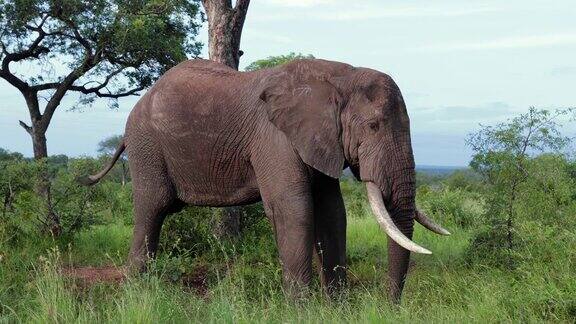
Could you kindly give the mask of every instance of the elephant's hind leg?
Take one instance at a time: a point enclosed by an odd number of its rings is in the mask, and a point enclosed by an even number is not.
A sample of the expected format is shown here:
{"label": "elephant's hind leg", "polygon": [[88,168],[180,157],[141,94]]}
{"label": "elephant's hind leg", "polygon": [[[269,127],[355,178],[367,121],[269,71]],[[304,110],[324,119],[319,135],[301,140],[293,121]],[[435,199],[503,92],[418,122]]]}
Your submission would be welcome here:
{"label": "elephant's hind leg", "polygon": [[161,227],[166,216],[180,208],[182,203],[176,198],[176,191],[169,176],[159,147],[143,131],[130,139],[138,138],[137,143],[128,143],[130,168],[133,181],[134,227],[132,243],[128,263],[131,270],[140,271],[145,271],[147,261],[155,256],[158,246]]}
{"label": "elephant's hind leg", "polygon": [[181,204],[175,197],[173,189],[169,186],[156,184],[155,186],[145,190],[139,190],[134,192],[134,217],[135,223],[134,227],[132,244],[129,256],[129,265],[132,270],[139,271],[144,271],[148,260],[155,257],[159,242],[159,238],[162,225],[167,215],[179,209]]}

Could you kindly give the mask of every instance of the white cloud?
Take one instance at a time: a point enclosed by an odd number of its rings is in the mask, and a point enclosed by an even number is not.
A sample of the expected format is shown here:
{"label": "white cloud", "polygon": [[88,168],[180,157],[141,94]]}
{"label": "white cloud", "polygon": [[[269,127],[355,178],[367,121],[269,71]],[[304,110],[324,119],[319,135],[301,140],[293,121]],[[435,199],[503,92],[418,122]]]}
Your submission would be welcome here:
{"label": "white cloud", "polygon": [[499,8],[487,6],[476,6],[465,8],[450,8],[434,6],[435,7],[414,6],[379,7],[375,5],[359,7],[353,8],[348,7],[343,10],[337,10],[325,12],[311,13],[316,18],[326,20],[346,21],[367,19],[415,17],[448,17],[465,16],[484,13],[500,11]]}
{"label": "white cloud", "polygon": [[338,2],[337,0],[283,0],[265,0],[264,2],[268,4],[281,6],[288,7],[310,7],[320,5],[328,4]]}
{"label": "white cloud", "polygon": [[354,2],[338,0],[294,0],[290,1],[274,0],[265,0],[270,6],[289,7],[292,9],[283,8],[282,12],[278,12],[270,14],[265,17],[257,17],[258,20],[283,20],[298,19],[332,21],[352,21],[372,19],[391,18],[430,17],[452,17],[465,16],[503,11],[503,8],[489,5],[467,5],[458,7],[433,5],[383,5],[383,2]]}
{"label": "white cloud", "polygon": [[245,29],[243,33],[244,34],[243,39],[250,39],[252,38],[257,40],[268,41],[283,44],[292,44],[295,42],[292,38],[278,34],[261,30],[255,29]]}
{"label": "white cloud", "polygon": [[484,50],[507,49],[524,48],[545,47],[563,45],[569,45],[576,44],[576,34],[551,34],[547,35],[541,35],[521,36],[474,42],[451,43],[427,45],[420,48],[426,50],[439,51],[468,50]]}

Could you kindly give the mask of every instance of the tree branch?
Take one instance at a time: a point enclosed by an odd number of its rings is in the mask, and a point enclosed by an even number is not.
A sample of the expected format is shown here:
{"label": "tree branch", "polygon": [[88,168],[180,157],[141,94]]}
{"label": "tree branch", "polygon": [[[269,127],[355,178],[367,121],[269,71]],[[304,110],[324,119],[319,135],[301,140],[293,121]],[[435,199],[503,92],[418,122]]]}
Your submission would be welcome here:
{"label": "tree branch", "polygon": [[27,26],[32,30],[38,33],[38,36],[27,49],[13,53],[9,53],[4,43],[1,44],[4,56],[2,60],[0,72],[0,76],[23,93],[29,89],[29,87],[27,83],[16,76],[10,71],[9,67],[10,63],[20,61],[32,57],[37,58],[42,54],[50,52],[48,48],[40,45],[40,44],[44,39],[47,34],[45,32],[42,28],[49,15],[45,15],[37,27],[31,26]]}
{"label": "tree branch", "polygon": [[73,87],[73,83],[98,63],[91,54],[92,53],[87,53],[81,65],[72,71],[65,77],[63,81],[56,86],[56,90],[46,105],[42,117],[42,122],[41,124],[42,130],[46,130],[54,113],[67,91]]}
{"label": "tree branch", "polygon": [[[134,95],[139,95],[139,91],[146,89],[143,87],[139,87],[129,90],[122,92],[117,93],[107,92],[102,92],[114,77],[124,71],[128,67],[122,67],[112,72],[106,77],[104,81],[97,86],[93,87],[86,87],[87,83],[81,86],[71,85],[68,88],[68,90],[73,91],[80,92],[84,94],[93,94],[99,97],[104,98],[117,98],[129,96]],[[48,83],[31,86],[30,88],[35,91],[41,91],[51,89],[58,89],[62,83],[54,82],[52,83]]]}
{"label": "tree branch", "polygon": [[27,49],[19,52],[11,53],[6,52],[5,48],[2,50],[5,52],[5,56],[2,61],[2,70],[8,70],[10,62],[17,62],[32,57],[37,58],[41,55],[49,52],[49,48],[39,45],[45,39],[46,33],[42,29],[38,29],[38,36]]}
{"label": "tree branch", "polygon": [[23,93],[29,88],[28,84],[13,74],[8,70],[0,69],[0,77],[4,79],[13,86],[15,87]]}
{"label": "tree branch", "polygon": [[237,32],[242,30],[243,26],[247,13],[250,2],[250,0],[237,0],[234,10],[234,13],[232,19],[232,29],[233,33],[237,33]]}
{"label": "tree branch", "polygon": [[86,88],[83,86],[72,86],[69,90],[80,92],[84,94],[93,94],[101,98],[117,98],[129,96],[134,95],[139,95],[139,91],[146,89],[143,87],[139,87],[128,90],[124,92],[114,93],[108,92],[108,93],[99,91],[103,88],[99,87],[91,88]]}
{"label": "tree branch", "polygon": [[24,129],[28,134],[32,135],[32,127],[29,126],[21,120],[19,120],[19,122],[20,126],[24,128]]}
{"label": "tree branch", "polygon": [[77,27],[72,20],[65,19],[63,18],[58,18],[62,21],[68,25],[71,29],[74,35],[74,37],[86,50],[90,55],[93,55],[93,50],[91,45],[90,42],[81,35]]}
{"label": "tree branch", "polygon": [[[95,92],[105,88],[114,77],[123,71],[128,67],[122,67],[112,72],[106,77],[104,81],[97,86],[92,88],[84,88],[87,83],[83,86],[71,86],[70,90],[83,92],[85,90],[89,90],[89,92]],[[56,89],[62,83],[56,82],[51,82],[49,83],[40,84],[29,87],[35,91],[40,91],[52,89]],[[96,81],[91,81],[94,82]]]}

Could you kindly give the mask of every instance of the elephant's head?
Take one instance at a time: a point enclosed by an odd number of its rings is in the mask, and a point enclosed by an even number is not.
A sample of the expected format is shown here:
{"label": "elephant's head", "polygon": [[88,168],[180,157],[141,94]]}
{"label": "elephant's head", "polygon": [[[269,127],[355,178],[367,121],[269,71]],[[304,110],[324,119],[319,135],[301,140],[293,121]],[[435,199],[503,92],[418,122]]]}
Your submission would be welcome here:
{"label": "elephant's head", "polygon": [[411,142],[409,118],[401,92],[395,83],[388,75],[374,70],[358,68],[346,75],[330,79],[348,101],[341,111],[342,139],[345,158],[357,179],[365,183],[371,207],[380,225],[390,238],[388,248],[388,269],[390,297],[395,301],[399,301],[408,267],[410,251],[427,254],[432,252],[411,241],[415,219],[429,229],[439,234],[448,235],[448,231],[439,226],[422,213],[416,210],[415,201],[415,165]]}
{"label": "elephant's head", "polygon": [[450,234],[415,208],[415,166],[411,143],[409,119],[404,100],[398,87],[388,75],[375,70],[339,65],[337,73],[333,71],[327,72],[327,61],[305,61],[301,63],[293,63],[287,69],[292,72],[289,82],[283,81],[281,87],[271,87],[277,91],[266,91],[261,98],[270,103],[268,113],[271,121],[285,133],[294,145],[305,163],[332,177],[339,177],[344,166],[348,165],[357,179],[365,183],[371,207],[380,225],[389,237],[389,294],[393,301],[399,301],[408,267],[410,251],[427,254],[431,252],[411,241],[414,219],[436,233],[446,235]]}

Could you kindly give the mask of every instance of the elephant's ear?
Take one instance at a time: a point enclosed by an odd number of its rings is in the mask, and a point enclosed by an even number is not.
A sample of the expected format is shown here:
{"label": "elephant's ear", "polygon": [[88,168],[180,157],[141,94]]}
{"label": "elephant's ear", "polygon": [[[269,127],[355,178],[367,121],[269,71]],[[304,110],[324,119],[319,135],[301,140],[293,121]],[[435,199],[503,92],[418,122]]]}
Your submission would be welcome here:
{"label": "elephant's ear", "polygon": [[342,99],[335,87],[328,82],[312,79],[305,81],[296,81],[289,76],[285,76],[276,80],[260,94],[260,98],[264,101],[269,120],[288,137],[305,163],[333,178],[339,178],[342,172],[345,161],[340,137],[341,133],[340,115]]}

